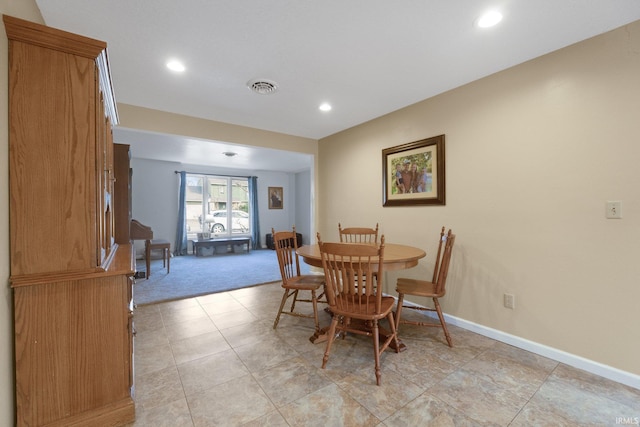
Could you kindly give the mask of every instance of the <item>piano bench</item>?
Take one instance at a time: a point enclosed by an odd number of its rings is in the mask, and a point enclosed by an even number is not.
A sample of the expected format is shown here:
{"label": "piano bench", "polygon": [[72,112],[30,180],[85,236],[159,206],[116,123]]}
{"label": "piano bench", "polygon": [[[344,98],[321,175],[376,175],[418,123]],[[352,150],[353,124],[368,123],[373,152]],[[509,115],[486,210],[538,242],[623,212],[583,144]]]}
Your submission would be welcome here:
{"label": "piano bench", "polygon": [[145,240],[146,276],[147,280],[151,274],[150,266],[151,250],[162,250],[163,269],[166,266],[168,275],[170,271],[170,259],[171,255],[170,250],[170,243],[168,240],[160,239],[155,239],[151,240]]}

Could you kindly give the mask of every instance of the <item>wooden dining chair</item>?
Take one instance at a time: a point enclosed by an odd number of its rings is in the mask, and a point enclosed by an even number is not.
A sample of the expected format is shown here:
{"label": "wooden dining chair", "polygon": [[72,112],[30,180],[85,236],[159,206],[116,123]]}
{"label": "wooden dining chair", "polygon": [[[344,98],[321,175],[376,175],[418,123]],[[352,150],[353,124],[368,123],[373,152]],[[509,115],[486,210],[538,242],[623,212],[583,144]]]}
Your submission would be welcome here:
{"label": "wooden dining chair", "polygon": [[375,228],[357,227],[349,227],[343,229],[340,223],[338,224],[339,232],[340,242],[351,243],[378,243],[378,235],[379,227],[377,223]]}
{"label": "wooden dining chair", "polygon": [[[326,281],[325,290],[332,316],[325,353],[323,358],[322,369],[326,366],[337,331],[343,333],[349,332],[373,337],[376,383],[381,384],[380,354],[394,341],[396,352],[400,352],[393,312],[394,297],[383,296],[383,278],[384,236],[381,237],[380,245],[339,243],[322,242],[319,232],[318,239]],[[387,318],[391,331],[381,346],[379,321]]]}
{"label": "wooden dining chair", "polygon": [[[398,299],[396,315],[396,325],[398,329],[401,323],[432,327],[442,327],[448,344],[452,348],[452,340],[447,328],[445,320],[438,300],[445,295],[445,286],[448,273],[452,250],[456,237],[450,229],[445,236],[445,227],[442,227],[434,269],[432,281],[410,279],[412,278],[397,278],[396,291],[398,294]],[[402,312],[403,308],[425,311],[434,311],[437,313],[440,323],[414,321],[402,319]],[[405,295],[432,298],[434,304],[434,308],[412,305],[403,305],[404,301]]]}
{"label": "wooden dining chair", "polygon": [[[319,300],[324,295],[323,290],[325,279],[323,275],[315,274],[302,275],[300,271],[299,258],[297,252],[297,241],[295,227],[290,231],[275,231],[272,227],[272,235],[282,279],[282,287],[284,291],[278,312],[273,327],[275,330],[282,314],[300,317],[313,318],[315,323],[315,332],[320,331],[317,305]],[[313,307],[313,315],[306,314],[295,311],[296,302],[300,302],[311,303]],[[300,298],[299,291],[306,291],[310,292],[311,298]],[[285,310],[285,304],[290,297],[292,299],[290,308]]]}

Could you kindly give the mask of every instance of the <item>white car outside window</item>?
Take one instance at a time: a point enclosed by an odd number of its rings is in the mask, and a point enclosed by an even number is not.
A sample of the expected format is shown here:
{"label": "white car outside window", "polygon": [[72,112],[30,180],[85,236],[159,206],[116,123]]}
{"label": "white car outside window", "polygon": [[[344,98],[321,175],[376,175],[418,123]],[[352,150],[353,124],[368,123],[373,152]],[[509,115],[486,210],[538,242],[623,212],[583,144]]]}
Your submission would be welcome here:
{"label": "white car outside window", "polygon": [[[227,211],[223,210],[214,211],[206,216],[205,223],[205,228],[216,234],[224,233],[227,227]],[[241,233],[248,232],[249,228],[249,216],[246,212],[238,210],[232,210],[232,232]]]}

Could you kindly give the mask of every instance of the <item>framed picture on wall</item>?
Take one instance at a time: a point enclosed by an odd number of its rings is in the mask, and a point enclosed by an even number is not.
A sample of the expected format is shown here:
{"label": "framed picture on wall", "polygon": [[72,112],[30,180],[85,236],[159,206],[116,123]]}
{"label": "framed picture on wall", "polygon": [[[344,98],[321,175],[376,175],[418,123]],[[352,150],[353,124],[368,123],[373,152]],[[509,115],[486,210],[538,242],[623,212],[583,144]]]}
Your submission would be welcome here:
{"label": "framed picture on wall", "polygon": [[383,190],[383,206],[434,205],[445,205],[445,134],[389,148],[382,150]]}
{"label": "framed picture on wall", "polygon": [[283,187],[268,187],[269,209],[283,209]]}

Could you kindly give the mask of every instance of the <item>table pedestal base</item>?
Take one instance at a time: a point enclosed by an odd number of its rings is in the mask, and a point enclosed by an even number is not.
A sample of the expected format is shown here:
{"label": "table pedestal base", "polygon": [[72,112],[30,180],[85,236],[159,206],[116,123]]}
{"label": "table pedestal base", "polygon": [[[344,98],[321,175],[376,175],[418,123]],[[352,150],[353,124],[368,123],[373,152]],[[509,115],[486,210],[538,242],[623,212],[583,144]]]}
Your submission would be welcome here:
{"label": "table pedestal base", "polygon": [[[308,339],[314,344],[322,343],[327,341],[329,337],[329,331],[330,327],[322,327],[319,331],[315,331],[313,335]],[[356,319],[352,319],[351,326],[365,331],[370,332],[371,328],[367,322]],[[380,343],[384,343],[390,334],[384,327],[379,326],[379,339]],[[399,351],[400,352],[406,351],[406,346],[398,337]],[[395,342],[391,341],[389,345],[390,349],[396,350]]]}

